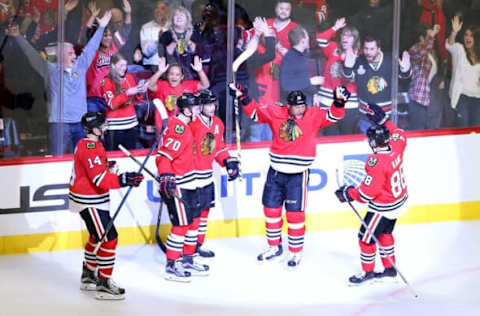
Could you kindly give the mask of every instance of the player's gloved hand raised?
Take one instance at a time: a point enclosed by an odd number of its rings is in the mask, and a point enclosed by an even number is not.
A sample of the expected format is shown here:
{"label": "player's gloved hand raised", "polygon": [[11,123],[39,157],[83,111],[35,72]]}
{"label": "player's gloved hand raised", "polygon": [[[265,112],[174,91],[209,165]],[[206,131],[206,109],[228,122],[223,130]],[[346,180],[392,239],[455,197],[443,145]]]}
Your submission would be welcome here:
{"label": "player's gloved hand raised", "polygon": [[369,120],[378,125],[382,125],[388,120],[388,116],[383,110],[381,107],[375,104],[370,104],[366,105],[362,104],[361,109],[366,115]]}
{"label": "player's gloved hand raised", "polygon": [[334,91],[334,98],[333,105],[338,108],[343,108],[348,100],[351,94],[347,89],[346,87],[342,86],[337,86],[335,90]]}
{"label": "player's gloved hand raised", "polygon": [[141,183],[143,181],[144,177],[141,173],[135,172],[126,172],[119,175],[120,186],[122,187],[129,186],[138,187]]}
{"label": "player's gloved hand raised", "polygon": [[174,174],[170,173],[163,173],[162,175],[161,173],[157,179],[159,183],[159,190],[162,195],[169,199],[174,197],[174,192],[176,188],[176,180]]}
{"label": "player's gloved hand raised", "polygon": [[251,99],[248,94],[248,88],[238,83],[230,83],[229,86],[230,90],[230,94],[234,97],[237,98],[239,103],[243,106],[248,105],[251,101]]}
{"label": "player's gloved hand raised", "polygon": [[239,166],[239,162],[237,158],[233,157],[231,157],[226,159],[225,158],[224,163],[227,171],[228,177],[227,181],[232,181],[236,179],[240,174]]}
{"label": "player's gloved hand raised", "polygon": [[349,186],[343,185],[345,186],[342,186],[334,192],[340,202],[345,203],[343,202],[351,201],[353,200],[348,193],[349,188],[353,188],[353,186]]}

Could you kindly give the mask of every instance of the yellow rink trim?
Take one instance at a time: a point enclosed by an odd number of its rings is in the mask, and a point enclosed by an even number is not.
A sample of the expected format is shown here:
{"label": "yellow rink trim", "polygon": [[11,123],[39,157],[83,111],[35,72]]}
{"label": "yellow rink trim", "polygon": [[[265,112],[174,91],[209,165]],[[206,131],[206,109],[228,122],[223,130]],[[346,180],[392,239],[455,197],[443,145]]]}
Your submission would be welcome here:
{"label": "yellow rink trim", "polygon": [[[79,231],[4,236],[0,236],[0,255],[37,252],[53,251],[83,248],[88,237],[87,230]],[[454,204],[411,206],[406,214],[399,219],[398,224],[416,224],[438,222],[466,220],[480,220],[480,201],[478,202],[466,202]],[[222,220],[209,221],[207,238],[220,238],[239,237],[264,234],[264,218],[243,218],[242,219]],[[356,228],[360,226],[359,220],[352,211],[342,211],[340,212],[314,213],[307,213],[307,230],[311,231]],[[116,227],[119,234],[119,245],[128,245],[150,243],[155,243],[155,226],[120,227]],[[165,224],[161,226],[160,234],[164,241],[170,229],[170,225]],[[364,209],[360,213],[364,215]],[[283,229],[286,231],[286,224]]]}

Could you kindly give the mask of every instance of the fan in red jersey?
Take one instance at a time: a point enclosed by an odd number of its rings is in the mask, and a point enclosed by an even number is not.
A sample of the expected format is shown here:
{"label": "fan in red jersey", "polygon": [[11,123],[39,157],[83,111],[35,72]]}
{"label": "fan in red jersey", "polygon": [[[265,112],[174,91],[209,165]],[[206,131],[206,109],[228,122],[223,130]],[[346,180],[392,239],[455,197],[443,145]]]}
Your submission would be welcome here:
{"label": "fan in red jersey", "polygon": [[[393,230],[397,219],[407,210],[406,203],[408,196],[403,161],[403,155],[406,145],[406,137],[404,131],[398,128],[388,117],[380,107],[374,104],[370,104],[363,109],[367,112],[367,117],[375,124],[368,129],[366,134],[373,153],[367,159],[365,166],[366,175],[359,187],[345,186],[338,189],[335,193],[341,202],[356,201],[363,203],[368,203],[368,211],[364,218],[369,230],[362,226],[358,234],[361,253],[362,272],[349,278],[350,284],[355,285],[378,278],[391,277],[396,277],[397,273],[388,257],[395,263]],[[379,240],[379,251],[384,268],[384,272],[374,272],[376,251],[376,245],[371,233]]]}
{"label": "fan in red jersey", "polygon": [[215,190],[212,164],[214,160],[221,166],[226,168],[229,182],[235,179],[239,176],[239,162],[237,158],[230,156],[223,139],[224,131],[224,124],[215,114],[217,102],[217,97],[209,90],[204,90],[199,93],[200,102],[202,105],[202,109],[196,120],[190,123],[195,142],[197,155],[195,163],[197,172],[198,186],[198,194],[200,197],[200,204],[201,214],[198,232],[197,243],[197,251],[200,256],[205,257],[214,257],[214,252],[203,248],[207,226],[209,210],[215,206]]}
{"label": "fan in red jersey", "polygon": [[344,107],[350,94],[345,87],[337,87],[333,104],[328,110],[317,107],[306,107],[306,96],[300,91],[291,91],[287,97],[288,106],[279,106],[275,105],[261,106],[248,96],[246,89],[238,84],[234,91],[245,112],[252,120],[269,124],[273,135],[273,140],[270,150],[270,165],[263,193],[262,201],[266,218],[266,232],[269,249],[257,256],[258,261],[269,261],[280,257],[283,252],[281,241],[281,235],[283,223],[282,216],[282,209],[285,205],[288,227],[288,246],[290,253],[287,263],[289,267],[297,267],[302,257],[305,229],[305,215],[309,174],[309,168],[316,156],[316,137],[320,129],[335,123],[343,118],[345,111]]}
{"label": "fan in red jersey", "polygon": [[87,227],[90,236],[85,248],[81,286],[81,290],[97,290],[96,299],[124,299],[126,290],[117,286],[111,279],[114,264],[118,233],[113,225],[101,245],[96,255],[93,251],[102,237],[108,224],[111,220],[109,210],[110,190],[128,186],[138,187],[144,178],[141,174],[134,172],[128,172],[118,175],[109,170],[116,164],[112,161],[107,161],[106,151],[100,139],[106,130],[105,117],[102,112],[87,112],[80,121],[87,137],[80,140],[75,148],[73,166],[69,189],[70,211],[79,212]]}
{"label": "fan in red jersey", "polygon": [[109,74],[101,81],[101,90],[107,106],[106,117],[108,124],[108,130],[105,136],[107,150],[117,150],[120,144],[129,149],[136,149],[137,132],[136,127],[138,124],[134,103],[139,103],[143,98],[142,94],[146,92],[147,88],[146,84],[136,83],[134,77],[127,73],[127,60],[119,53],[115,53],[111,58],[111,68]]}
{"label": "fan in red jersey", "polygon": [[[200,90],[206,89],[209,87],[210,83],[203,69],[202,63],[199,57],[195,55],[193,64],[191,66],[193,70],[197,72],[200,80],[184,80],[184,75],[182,67],[177,64],[170,65],[166,63],[166,57],[159,57],[158,71],[149,79],[149,85],[148,87],[151,92],[152,98],[159,98],[165,106],[170,117],[177,114],[176,100],[184,93],[196,93]],[[166,80],[158,80],[166,72]]]}
{"label": "fan in red jersey", "polygon": [[[346,109],[346,115],[345,120],[334,126],[328,128],[324,131],[324,135],[355,134],[359,115],[357,108],[358,104],[357,89],[355,81],[342,77],[343,65],[347,52],[357,56],[361,45],[358,31],[355,27],[346,24],[346,18],[341,18],[336,20],[335,24],[327,30],[318,34],[316,38],[318,44],[327,60],[323,75],[325,79],[318,92],[320,99],[320,106],[325,107],[330,106],[333,100],[334,90],[337,85],[344,85],[351,92],[351,96],[345,107]],[[336,36],[338,31],[340,35],[337,41],[333,40]]]}

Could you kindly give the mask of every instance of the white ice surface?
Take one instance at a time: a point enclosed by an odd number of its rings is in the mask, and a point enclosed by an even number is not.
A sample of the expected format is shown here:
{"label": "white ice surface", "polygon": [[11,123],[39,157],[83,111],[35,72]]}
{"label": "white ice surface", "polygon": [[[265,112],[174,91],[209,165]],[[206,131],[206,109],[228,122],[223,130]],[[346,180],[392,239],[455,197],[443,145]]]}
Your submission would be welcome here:
{"label": "white ice surface", "polygon": [[126,288],[127,296],[125,301],[96,301],[91,293],[79,291],[79,281],[83,252],[79,250],[22,255],[0,256],[0,315],[62,315],[216,315],[277,315],[377,315],[381,316],[402,315],[450,315],[461,316],[480,315],[480,221],[468,221],[417,225],[397,226],[395,231],[397,263],[399,268],[420,297],[415,299],[399,278],[397,283],[378,283],[357,287],[347,287],[347,278],[360,270],[359,253],[355,229],[306,233],[304,259],[296,270],[288,270],[284,261],[258,265],[255,256],[265,248],[266,242],[263,236],[210,240],[204,245],[216,252],[216,258],[204,261],[211,265],[211,276],[197,277],[187,284],[163,280],[165,257],[156,245],[118,247],[114,280]]}

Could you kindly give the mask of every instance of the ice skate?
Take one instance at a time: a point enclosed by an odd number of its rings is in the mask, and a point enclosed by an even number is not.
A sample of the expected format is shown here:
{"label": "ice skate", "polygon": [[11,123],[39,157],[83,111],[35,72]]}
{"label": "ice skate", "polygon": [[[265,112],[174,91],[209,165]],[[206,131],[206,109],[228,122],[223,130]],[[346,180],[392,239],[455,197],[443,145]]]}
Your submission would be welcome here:
{"label": "ice skate", "polygon": [[102,278],[99,278],[96,285],[96,296],[95,298],[99,300],[120,300],[125,299],[125,289],[120,287],[114,283],[112,279],[110,278],[106,279]]}
{"label": "ice skate", "polygon": [[208,249],[204,248],[202,244],[198,244],[197,247],[197,252],[200,257],[207,258],[211,258],[215,256],[215,253],[212,251]]}
{"label": "ice skate", "polygon": [[375,276],[373,271],[369,272],[362,271],[362,272],[350,277],[349,280],[349,286],[356,286],[364,284],[370,283],[375,280]]}
{"label": "ice skate", "polygon": [[89,291],[96,291],[97,279],[95,272],[88,269],[84,266],[83,269],[82,273],[81,278],[80,290]]}
{"label": "ice skate", "polygon": [[208,276],[209,274],[209,266],[205,264],[202,264],[198,262],[196,262],[196,258],[193,256],[183,256],[182,261],[183,268],[193,276]]}
{"label": "ice skate", "polygon": [[167,260],[166,271],[165,279],[170,281],[183,282],[191,282],[191,273],[183,268],[182,262],[179,260]]}
{"label": "ice skate", "polygon": [[375,272],[374,275],[376,281],[381,282],[396,282],[397,280],[396,275],[397,277],[397,272],[393,267],[391,268],[385,268],[383,272]]}
{"label": "ice skate", "polygon": [[271,246],[264,252],[257,256],[257,260],[261,262],[271,261],[275,259],[277,259],[282,255],[283,251],[282,245],[277,245],[279,246]]}
{"label": "ice skate", "polygon": [[294,252],[296,253],[291,252],[289,255],[287,262],[287,266],[290,268],[296,268],[299,264],[303,256],[302,252]]}

